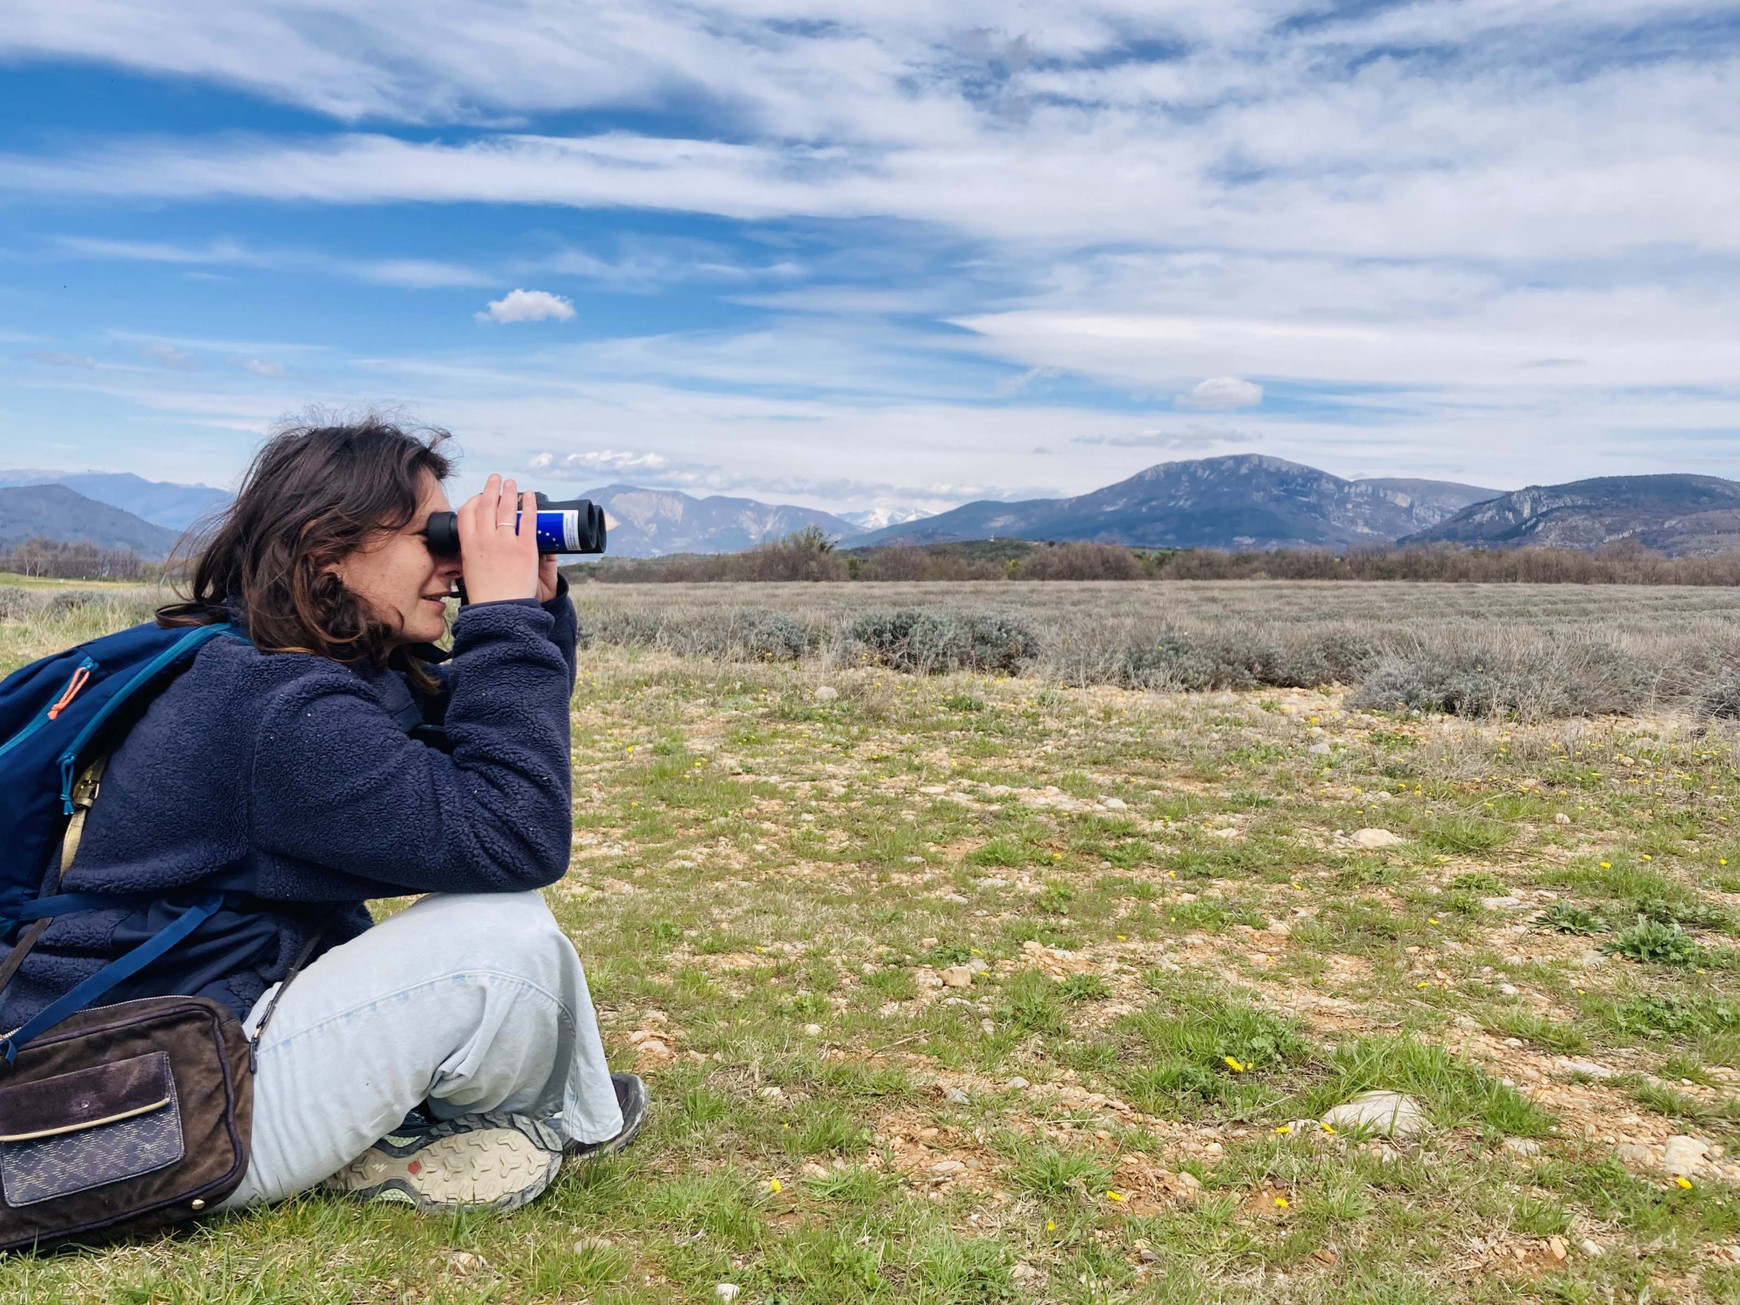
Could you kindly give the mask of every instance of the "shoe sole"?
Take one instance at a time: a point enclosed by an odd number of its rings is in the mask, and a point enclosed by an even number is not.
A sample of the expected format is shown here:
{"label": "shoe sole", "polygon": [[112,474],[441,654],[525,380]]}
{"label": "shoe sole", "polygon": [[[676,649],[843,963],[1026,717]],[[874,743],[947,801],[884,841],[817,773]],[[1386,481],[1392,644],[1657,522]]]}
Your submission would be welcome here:
{"label": "shoe sole", "polygon": [[546,1190],[563,1162],[560,1150],[551,1151],[512,1126],[500,1126],[472,1130],[434,1139],[405,1155],[391,1155],[373,1147],[322,1184],[329,1190],[345,1191],[360,1200],[405,1204],[427,1213],[466,1208],[511,1211],[530,1203]]}

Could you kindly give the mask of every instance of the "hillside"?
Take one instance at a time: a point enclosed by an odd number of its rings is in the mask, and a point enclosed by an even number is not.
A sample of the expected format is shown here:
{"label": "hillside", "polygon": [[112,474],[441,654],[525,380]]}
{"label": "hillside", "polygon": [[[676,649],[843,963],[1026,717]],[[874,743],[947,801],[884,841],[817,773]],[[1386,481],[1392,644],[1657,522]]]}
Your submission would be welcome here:
{"label": "hillside", "polygon": [[676,491],[653,490],[613,484],[582,495],[604,507],[609,517],[609,553],[620,557],[648,557],[683,552],[713,553],[741,551],[814,525],[833,538],[860,533],[857,526],[828,512],[791,505],[771,505],[752,499],[721,496],[698,498]]}
{"label": "hillside", "polygon": [[70,472],[34,469],[0,471],[0,487],[51,484],[65,485],[87,498],[121,509],[151,524],[179,532],[230,501],[232,496],[226,491],[208,486],[151,481],[130,473]]}
{"label": "hillside", "polygon": [[1740,482],[1706,476],[1667,474],[1592,479],[1551,486],[1531,486],[1464,509],[1443,522],[1405,538],[1404,543],[1450,542],[1489,548],[1544,546],[1587,550],[1627,540],[1670,555],[1720,552],[1740,545]]}
{"label": "hillside", "polygon": [[1112,542],[1141,547],[1260,549],[1386,542],[1441,522],[1468,505],[1500,492],[1455,483],[1417,480],[1348,481],[1304,465],[1257,454],[1161,463],[1121,482],[1079,497],[1006,503],[982,501],[915,522],[852,538],[849,545],[863,547],[895,542],[928,543],[995,537]]}
{"label": "hillside", "polygon": [[165,558],[180,533],[143,520],[133,514],[86,497],[59,483],[0,488],[0,548],[10,548],[34,537],[66,542],[82,541],[107,549],[129,549],[150,560]]}

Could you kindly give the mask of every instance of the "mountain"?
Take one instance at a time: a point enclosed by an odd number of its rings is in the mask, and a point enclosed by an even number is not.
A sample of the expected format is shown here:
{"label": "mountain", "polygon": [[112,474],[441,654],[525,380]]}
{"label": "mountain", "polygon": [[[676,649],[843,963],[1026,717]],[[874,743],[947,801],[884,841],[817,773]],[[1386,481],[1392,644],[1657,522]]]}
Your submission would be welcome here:
{"label": "mountain", "polygon": [[1407,537],[1405,543],[1445,541],[1498,549],[1530,545],[1587,550],[1623,540],[1634,540],[1645,547],[1671,555],[1717,552],[1740,545],[1740,482],[1700,475],[1665,474],[1598,478],[1551,486],[1532,486],[1465,508],[1441,523]]}
{"label": "mountain", "polygon": [[898,542],[925,543],[1001,537],[1053,540],[1088,540],[1148,547],[1197,547],[1251,550],[1386,542],[1445,520],[1466,505],[1501,492],[1447,482],[1407,480],[1348,481],[1303,465],[1259,454],[1162,463],[1116,484],[1076,498],[974,503],[909,524],[894,526],[848,540],[852,548]]}
{"label": "mountain", "polygon": [[681,552],[738,552],[814,525],[833,538],[860,533],[852,523],[823,511],[790,505],[770,505],[752,499],[714,496],[699,499],[680,492],[655,490],[615,484],[584,494],[607,512],[609,553],[616,556],[645,557]]}
{"label": "mountain", "polygon": [[859,531],[875,531],[894,525],[899,525],[926,518],[932,514],[923,509],[915,508],[877,508],[868,510],[845,512],[838,514],[841,519],[849,523]]}
{"label": "mountain", "polygon": [[157,560],[165,557],[178,538],[178,532],[148,522],[126,511],[81,495],[61,483],[0,488],[0,548],[10,548],[34,537],[64,542],[83,541],[108,549],[130,549],[146,559]]}
{"label": "mountain", "polygon": [[120,509],[151,523],[179,532],[232,499],[228,492],[203,485],[191,485],[150,481],[129,473],[71,472],[27,469],[0,471],[0,487],[48,484],[63,484],[85,497]]}

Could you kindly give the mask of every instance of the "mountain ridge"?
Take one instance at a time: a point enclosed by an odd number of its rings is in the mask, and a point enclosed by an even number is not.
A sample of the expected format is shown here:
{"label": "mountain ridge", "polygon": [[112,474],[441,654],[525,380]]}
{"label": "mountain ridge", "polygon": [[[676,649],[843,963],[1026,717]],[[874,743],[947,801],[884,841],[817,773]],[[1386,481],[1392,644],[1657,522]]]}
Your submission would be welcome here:
{"label": "mountain ridge", "polygon": [[1484,547],[1545,546],[1589,550],[1629,540],[1667,554],[1712,553],[1740,544],[1740,482],[1691,474],[1660,474],[1623,477],[1600,477],[1548,486],[1532,485],[1468,507],[1444,521],[1399,541],[1405,544],[1445,542]]}
{"label": "mountain ridge", "polygon": [[146,560],[157,561],[166,557],[181,533],[156,525],[114,506],[91,499],[60,483],[0,487],[0,548],[12,548],[34,537],[64,542],[86,542],[105,549],[133,551]]}
{"label": "mountain ridge", "polygon": [[1018,538],[1097,541],[1143,547],[1277,548],[1338,546],[1385,542],[1441,522],[1471,504],[1503,492],[1454,482],[1415,480],[1348,481],[1306,465],[1257,453],[1159,463],[1115,484],[1075,497],[1008,502],[978,501],[922,520],[847,539],[848,546],[863,547],[896,542],[947,542],[1004,535]]}

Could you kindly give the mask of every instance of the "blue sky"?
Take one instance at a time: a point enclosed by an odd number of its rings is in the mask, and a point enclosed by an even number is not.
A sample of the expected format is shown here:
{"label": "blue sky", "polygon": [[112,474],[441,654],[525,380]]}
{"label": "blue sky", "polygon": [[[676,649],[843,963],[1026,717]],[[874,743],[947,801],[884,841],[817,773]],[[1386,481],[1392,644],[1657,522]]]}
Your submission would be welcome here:
{"label": "blue sky", "polygon": [[467,479],[501,469],[564,491],[619,480],[852,510],[1084,491],[1169,459],[1259,451],[1350,475],[1428,475],[1503,488],[1611,473],[1740,470],[1740,21],[1731,4],[1507,0],[1404,4],[1310,0],[933,4],[828,0],[594,6],[497,0],[258,0],[12,0],[0,18],[0,467],[94,468],[229,485],[271,423],[309,408],[384,408],[456,433]]}

